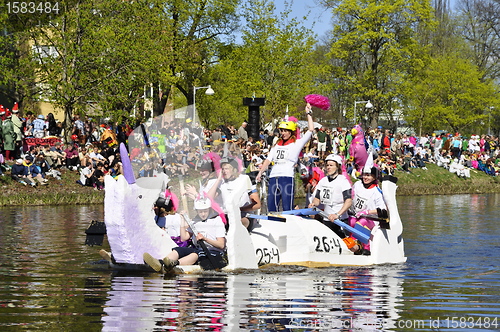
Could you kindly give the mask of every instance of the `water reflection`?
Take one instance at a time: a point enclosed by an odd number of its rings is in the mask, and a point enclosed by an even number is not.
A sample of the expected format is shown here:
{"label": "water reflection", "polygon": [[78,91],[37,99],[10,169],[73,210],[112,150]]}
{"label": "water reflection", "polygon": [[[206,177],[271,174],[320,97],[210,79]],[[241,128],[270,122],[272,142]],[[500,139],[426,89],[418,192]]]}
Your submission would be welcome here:
{"label": "water reflection", "polygon": [[[326,331],[337,330],[430,331],[450,329],[453,316],[468,323],[474,318],[474,325],[467,325],[467,330],[500,330],[500,258],[499,254],[500,218],[497,212],[500,195],[473,195],[404,197],[399,200],[401,217],[404,223],[405,250],[409,260],[405,264],[358,268],[347,267],[316,269],[285,267],[235,274],[182,275],[165,278],[159,275],[115,275],[100,261],[97,252],[101,247],[85,247],[85,230],[91,219],[102,220],[102,206],[0,208],[0,330],[120,331],[189,330],[224,331]],[[104,248],[110,248],[105,240]]]}
{"label": "water reflection", "polygon": [[313,329],[356,328],[369,329],[393,327],[400,316],[398,309],[402,291],[401,267],[388,266],[384,267],[351,269],[339,268],[314,271],[305,271],[299,274],[277,274],[182,275],[172,279],[166,279],[156,276],[113,277],[104,310],[104,331],[126,331],[151,330],[159,326],[167,330],[192,330],[219,331],[256,330]]}

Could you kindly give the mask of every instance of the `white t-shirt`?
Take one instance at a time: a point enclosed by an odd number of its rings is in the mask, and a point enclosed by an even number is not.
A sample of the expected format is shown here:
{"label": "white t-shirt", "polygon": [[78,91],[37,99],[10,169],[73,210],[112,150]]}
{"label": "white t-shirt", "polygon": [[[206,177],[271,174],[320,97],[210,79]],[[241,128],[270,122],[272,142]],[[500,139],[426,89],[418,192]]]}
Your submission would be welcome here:
{"label": "white t-shirt", "polygon": [[379,208],[383,209],[387,209],[384,201],[382,193],[379,187],[375,186],[369,189],[365,188],[361,180],[360,180],[353,184],[354,195],[353,202],[351,209],[355,213],[365,210],[373,210]]}
{"label": "white t-shirt", "polygon": [[[205,220],[207,221],[195,220],[193,222],[193,226],[196,231],[200,233],[205,237],[212,240],[217,240],[217,238],[225,237],[226,230],[223,222],[219,215],[215,217]],[[208,249],[217,250],[222,250],[215,247],[210,244],[206,241],[205,242]],[[194,244],[196,245],[196,237],[190,227],[187,232],[193,233],[192,239]]]}
{"label": "white t-shirt", "polygon": [[269,176],[271,178],[280,176],[281,177],[294,177],[294,166],[297,162],[299,154],[306,143],[308,142],[312,135],[312,131],[307,131],[301,138],[292,143],[285,145],[274,145],[266,159],[274,163],[274,165]]}
{"label": "white t-shirt", "polygon": [[86,183],[89,178],[86,176],[89,175],[92,173],[92,169],[91,169],[88,167],[84,167],[84,168],[80,170],[80,182],[84,185],[86,185]]}
{"label": "white t-shirt", "polygon": [[[331,182],[328,176],[326,176],[319,181],[316,188],[316,197],[320,198],[320,203],[324,205],[325,209],[323,210],[328,214],[334,214],[338,212],[343,207],[344,203],[344,198],[343,193],[346,191],[351,189],[351,186],[348,180],[342,174],[338,174]],[[348,217],[347,212],[345,212],[338,218],[345,219]]]}
{"label": "white t-shirt", "polygon": [[165,230],[170,237],[176,237],[180,236],[180,232],[181,222],[182,222],[180,214],[174,214],[172,215],[166,215],[165,218],[165,227],[164,225]]}
{"label": "white t-shirt", "polygon": [[252,190],[252,184],[250,178],[246,175],[240,174],[237,178],[231,181],[223,181],[220,185],[219,189],[221,193],[222,199],[224,203],[222,207],[224,212],[227,213],[227,209],[226,207],[229,203],[234,197],[235,193],[244,188],[245,188],[240,198],[239,202],[239,207],[241,207],[249,204],[250,202],[249,194]]}
{"label": "white t-shirt", "polygon": [[[212,187],[217,181],[217,179],[213,178],[214,179],[209,179],[204,185],[201,181],[200,184],[200,194],[206,193],[210,192],[209,191]],[[223,205],[223,200],[221,195],[217,195],[214,199],[214,200],[221,208]]]}

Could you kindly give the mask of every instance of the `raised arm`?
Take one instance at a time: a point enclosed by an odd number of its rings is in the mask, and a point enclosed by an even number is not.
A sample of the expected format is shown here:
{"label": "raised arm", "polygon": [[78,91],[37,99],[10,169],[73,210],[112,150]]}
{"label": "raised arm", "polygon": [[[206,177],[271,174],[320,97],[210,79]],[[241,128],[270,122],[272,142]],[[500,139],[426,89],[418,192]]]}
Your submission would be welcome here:
{"label": "raised arm", "polygon": [[314,125],[312,115],[312,108],[310,104],[308,103],[307,103],[305,108],[307,120],[308,122],[308,130],[312,132],[314,131]]}

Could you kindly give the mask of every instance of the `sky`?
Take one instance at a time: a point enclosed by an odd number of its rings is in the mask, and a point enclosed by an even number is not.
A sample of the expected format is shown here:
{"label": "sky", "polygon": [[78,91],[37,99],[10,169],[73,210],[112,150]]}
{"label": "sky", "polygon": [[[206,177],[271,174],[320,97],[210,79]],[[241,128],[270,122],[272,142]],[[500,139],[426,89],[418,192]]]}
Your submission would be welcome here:
{"label": "sky", "polygon": [[[303,27],[310,28],[316,33],[320,39],[327,31],[331,29],[331,21],[330,23],[331,16],[330,11],[316,4],[316,0],[274,0],[277,13],[281,12],[285,10],[285,2],[288,2],[292,4],[290,17],[294,17],[298,19],[299,22],[303,21]],[[307,20],[301,19],[309,13]]]}
{"label": "sky", "polygon": [[[318,35],[317,38],[320,39],[328,31],[332,29],[331,20],[331,11],[324,8],[316,4],[317,0],[274,0],[275,6],[278,13],[285,9],[285,2],[291,2],[292,10],[290,17],[296,17],[299,22],[303,20],[303,25],[307,28],[312,28],[314,32]],[[450,0],[450,7],[454,10],[457,0]],[[310,13],[308,17],[309,19],[305,21],[301,18],[308,13]]]}

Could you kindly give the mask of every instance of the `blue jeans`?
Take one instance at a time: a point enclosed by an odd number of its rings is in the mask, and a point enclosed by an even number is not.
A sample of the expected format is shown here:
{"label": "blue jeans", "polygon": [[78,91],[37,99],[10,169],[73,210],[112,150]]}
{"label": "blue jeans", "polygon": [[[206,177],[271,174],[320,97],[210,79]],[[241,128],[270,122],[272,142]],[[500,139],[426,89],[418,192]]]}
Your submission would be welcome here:
{"label": "blue jeans", "polygon": [[294,195],[294,181],[293,177],[274,177],[269,179],[269,183],[267,203],[268,203],[268,212],[277,212],[279,205],[280,201],[282,201],[283,211],[291,210],[293,209]]}

